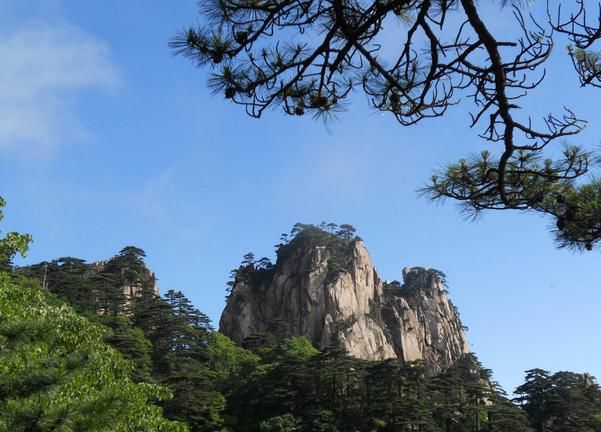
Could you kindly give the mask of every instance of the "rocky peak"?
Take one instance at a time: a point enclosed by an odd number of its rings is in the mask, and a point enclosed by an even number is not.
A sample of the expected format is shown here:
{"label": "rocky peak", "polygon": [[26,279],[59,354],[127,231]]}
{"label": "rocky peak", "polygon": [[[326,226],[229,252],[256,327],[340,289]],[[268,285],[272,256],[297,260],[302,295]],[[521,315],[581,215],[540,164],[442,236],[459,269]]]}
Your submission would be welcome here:
{"label": "rocky peak", "polygon": [[383,283],[373,265],[364,243],[358,238],[334,235],[310,226],[308,230],[301,231],[289,242],[279,247],[277,263],[266,267],[241,267],[220,320],[220,331],[239,343],[253,334],[272,330],[275,326],[291,335],[303,336],[319,347],[324,347],[338,340],[352,356],[372,360],[397,358],[407,361],[422,360],[433,373],[448,367],[469,348],[456,310],[447,296],[442,272],[422,268],[406,268],[403,272],[403,284],[395,281]]}
{"label": "rocky peak", "polygon": [[[148,268],[145,263],[143,263],[138,270],[139,273],[139,277],[134,279],[130,282],[126,282],[121,286],[121,290],[128,301],[143,294],[142,293],[145,285],[151,287],[152,292],[159,297],[160,292],[158,282],[155,273]],[[94,261],[90,265],[90,269],[87,273],[88,278],[111,269],[111,264],[110,260]],[[122,274],[125,273],[127,269],[123,268],[118,271]]]}
{"label": "rocky peak", "polygon": [[422,360],[433,370],[439,370],[449,366],[460,356],[469,351],[467,339],[457,310],[448,297],[443,273],[437,270],[418,267],[403,269],[403,284],[396,290],[386,290],[386,301],[382,310],[384,322],[391,332],[394,346],[398,357],[407,361]]}

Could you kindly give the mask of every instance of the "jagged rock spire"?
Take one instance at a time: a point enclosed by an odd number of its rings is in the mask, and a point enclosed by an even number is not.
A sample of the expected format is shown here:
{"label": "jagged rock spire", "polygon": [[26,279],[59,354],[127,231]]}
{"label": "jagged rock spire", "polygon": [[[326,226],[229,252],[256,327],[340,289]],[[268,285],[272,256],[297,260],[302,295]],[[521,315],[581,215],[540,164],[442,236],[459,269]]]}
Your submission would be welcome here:
{"label": "jagged rock spire", "polygon": [[273,268],[255,277],[239,277],[234,284],[220,321],[220,331],[239,343],[251,335],[273,329],[274,325],[292,335],[304,336],[318,347],[324,347],[338,340],[352,356],[372,360],[399,358],[407,361],[422,360],[433,374],[444,369],[469,350],[468,345],[457,311],[446,294],[443,276],[439,271],[421,268],[408,268],[403,270],[404,283],[383,283],[373,265],[362,240],[355,239],[343,250],[334,250],[330,247],[309,242],[295,245],[285,254],[278,254],[278,260]]}

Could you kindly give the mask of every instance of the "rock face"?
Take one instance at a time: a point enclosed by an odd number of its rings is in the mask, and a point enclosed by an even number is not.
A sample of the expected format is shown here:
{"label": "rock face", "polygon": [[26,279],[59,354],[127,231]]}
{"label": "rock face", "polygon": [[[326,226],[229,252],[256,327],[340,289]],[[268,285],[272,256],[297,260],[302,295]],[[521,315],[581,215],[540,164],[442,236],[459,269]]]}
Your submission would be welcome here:
{"label": "rock face", "polygon": [[[125,284],[121,286],[121,290],[128,302],[135,297],[141,296],[142,294],[144,281],[151,284],[153,293],[158,296],[160,295],[159,287],[155,273],[153,272],[144,265],[142,273],[142,280],[138,280],[130,284]],[[100,273],[106,270],[107,261],[98,261],[91,263],[88,276]]]}
{"label": "rock face", "polygon": [[278,255],[278,260],[273,268],[258,270],[246,267],[245,276],[237,278],[220,321],[220,331],[238,343],[254,334],[279,328],[292,335],[304,336],[318,347],[324,347],[338,340],[347,350],[350,355],[363,359],[378,360],[397,358],[407,361],[422,360],[432,373],[445,369],[464,353],[468,352],[468,344],[455,308],[447,297],[441,272],[421,268],[408,268],[403,271],[404,284],[396,282],[382,283],[362,240],[351,240],[342,252],[343,266],[338,265],[342,255],[330,247],[309,242],[291,247],[285,256]]}

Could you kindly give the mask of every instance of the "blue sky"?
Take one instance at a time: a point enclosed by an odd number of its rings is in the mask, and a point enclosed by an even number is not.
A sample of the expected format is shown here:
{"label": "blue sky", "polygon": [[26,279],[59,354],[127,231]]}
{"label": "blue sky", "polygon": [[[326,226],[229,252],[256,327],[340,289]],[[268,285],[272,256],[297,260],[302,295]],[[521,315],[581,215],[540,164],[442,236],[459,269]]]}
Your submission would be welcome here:
{"label": "blue sky", "polygon": [[[162,291],[182,290],[217,323],[223,304],[229,270],[237,266],[246,251],[271,258],[280,233],[289,231],[295,222],[316,223],[323,221],[354,224],[363,238],[383,279],[399,278],[403,266],[431,266],[447,273],[452,297],[461,312],[473,350],[509,391],[520,383],[525,369],[540,367],[552,370],[588,371],[601,377],[600,252],[581,254],[556,249],[546,227],[552,222],[530,214],[486,214],[476,222],[466,222],[452,203],[437,206],[417,197],[416,190],[426,182],[435,168],[486,147],[468,127],[467,104],[452,110],[446,117],[408,128],[399,126],[393,118],[368,110],[364,95],[356,94],[353,105],[328,127],[310,118],[290,118],[271,110],[260,120],[249,119],[241,110],[207,91],[207,71],[198,71],[187,60],[173,56],[166,44],[175,31],[196,20],[196,1],[120,1],[0,0],[0,193],[8,202],[3,230],[30,232],[35,240],[25,264],[70,255],[92,260],[107,258],[128,244],[145,249],[150,267],[156,271]],[[580,89],[568,65],[563,47],[557,46],[546,83],[523,105],[534,115],[569,105],[592,123],[576,142],[593,148],[601,138],[599,93]],[[490,9],[498,33],[511,23],[508,14]]]}

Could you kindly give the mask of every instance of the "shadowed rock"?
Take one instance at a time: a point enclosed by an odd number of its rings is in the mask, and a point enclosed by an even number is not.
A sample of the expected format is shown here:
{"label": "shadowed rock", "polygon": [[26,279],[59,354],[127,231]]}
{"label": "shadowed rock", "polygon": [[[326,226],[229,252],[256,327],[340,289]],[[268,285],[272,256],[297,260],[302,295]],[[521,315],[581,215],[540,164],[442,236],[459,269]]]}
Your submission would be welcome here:
{"label": "shadowed rock", "polygon": [[324,347],[338,340],[352,356],[370,360],[397,358],[407,361],[423,360],[429,371],[435,373],[448,367],[463,354],[468,352],[468,344],[457,311],[447,296],[441,271],[420,268],[407,268],[403,270],[403,285],[396,281],[383,283],[373,265],[363,242],[358,238],[351,241],[342,249],[336,250],[329,246],[307,242],[288,245],[285,254],[278,252],[278,259],[274,267],[268,270],[248,269],[237,278],[220,320],[220,331],[240,344],[253,334],[277,329],[291,335],[303,336],[319,347]]}

